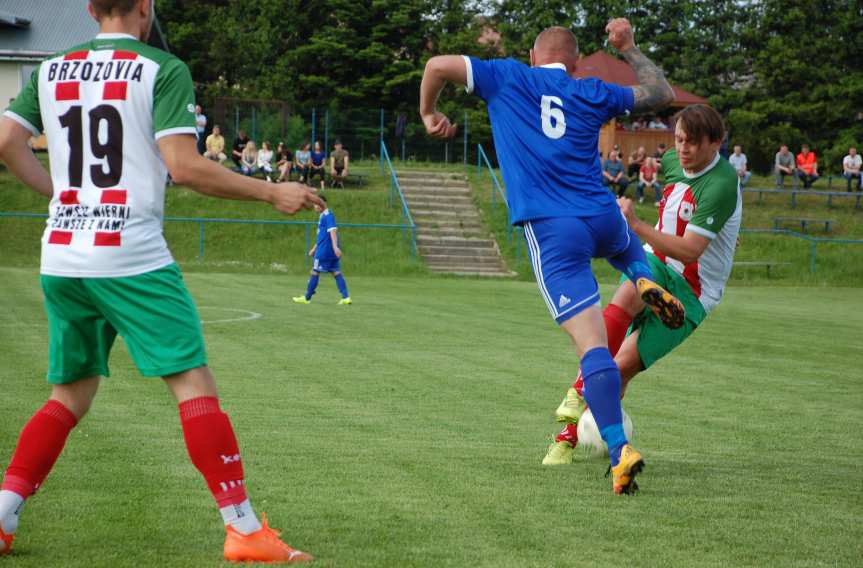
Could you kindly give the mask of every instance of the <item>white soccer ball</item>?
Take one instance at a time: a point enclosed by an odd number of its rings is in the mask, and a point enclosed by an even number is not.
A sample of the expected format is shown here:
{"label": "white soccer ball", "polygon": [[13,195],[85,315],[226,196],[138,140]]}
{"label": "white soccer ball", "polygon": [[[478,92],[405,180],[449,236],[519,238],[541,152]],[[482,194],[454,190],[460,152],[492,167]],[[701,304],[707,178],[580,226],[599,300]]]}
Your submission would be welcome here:
{"label": "white soccer ball", "polygon": [[[578,446],[582,448],[591,455],[596,456],[608,456],[608,447],[602,439],[598,428],[594,418],[589,408],[580,417],[577,424]],[[631,419],[627,413],[623,410],[623,426],[627,439],[631,440],[633,435],[633,424]]]}

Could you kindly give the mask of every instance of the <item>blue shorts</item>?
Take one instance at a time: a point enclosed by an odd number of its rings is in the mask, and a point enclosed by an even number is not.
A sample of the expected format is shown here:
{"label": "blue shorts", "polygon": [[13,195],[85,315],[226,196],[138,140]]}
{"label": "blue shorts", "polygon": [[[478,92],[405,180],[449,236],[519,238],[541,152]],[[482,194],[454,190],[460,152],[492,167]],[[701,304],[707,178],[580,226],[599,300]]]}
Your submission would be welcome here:
{"label": "blue shorts", "polygon": [[322,273],[327,272],[331,273],[340,272],[340,259],[321,259],[315,258],[313,261],[313,266],[312,270]]}
{"label": "blue shorts", "polygon": [[616,206],[601,215],[590,217],[566,217],[537,219],[525,222],[524,231],[533,268],[541,293],[554,319],[560,324],[600,301],[598,285],[591,269],[591,259],[596,258],[606,258],[620,254],[629,246],[631,236],[623,215]]}

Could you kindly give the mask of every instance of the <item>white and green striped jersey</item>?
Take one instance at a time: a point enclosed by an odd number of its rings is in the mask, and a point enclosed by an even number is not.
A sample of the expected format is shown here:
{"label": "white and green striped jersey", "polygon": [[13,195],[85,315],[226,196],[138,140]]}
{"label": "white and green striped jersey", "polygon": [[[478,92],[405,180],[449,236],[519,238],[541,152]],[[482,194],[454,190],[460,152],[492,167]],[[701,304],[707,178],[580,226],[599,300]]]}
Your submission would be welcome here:
{"label": "white and green striped jersey", "polygon": [[91,41],[46,59],[4,114],[35,133],[46,132],[53,190],[47,225],[42,241],[41,272],[48,275],[78,277],[120,277],[145,273],[173,263],[162,229],[167,171],[156,142],[161,137],[174,134],[195,135],[195,97],[189,68],[176,57],[147,45],[126,34],[100,34]]}
{"label": "white and green striped jersey", "polygon": [[702,171],[694,173],[686,172],[681,166],[675,149],[664,153],[662,164],[666,184],[663,192],[656,229],[661,232],[682,237],[686,231],[692,231],[710,240],[709,244],[697,261],[687,264],[645,246],[667,265],[683,276],[698,297],[705,311],[709,312],[719,303],[732,267],[737,238],[742,221],[742,198],[735,168],[717,154],[712,162]]}

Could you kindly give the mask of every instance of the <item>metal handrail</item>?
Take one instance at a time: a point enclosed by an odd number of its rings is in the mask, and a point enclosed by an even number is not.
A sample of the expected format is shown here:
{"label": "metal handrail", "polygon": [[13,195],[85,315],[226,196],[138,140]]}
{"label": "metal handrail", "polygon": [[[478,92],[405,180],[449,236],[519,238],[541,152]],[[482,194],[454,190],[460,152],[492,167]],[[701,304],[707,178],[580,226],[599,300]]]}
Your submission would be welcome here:
{"label": "metal handrail", "polygon": [[[311,228],[318,225],[317,221],[249,219],[189,217],[164,217],[165,222],[197,223],[199,227],[199,259],[204,257],[204,240],[205,232],[203,227],[207,224],[236,224],[305,226],[306,251],[311,247]],[[415,231],[415,225],[399,224],[349,223],[339,223],[340,228],[398,229]],[[34,218],[47,219],[48,215],[44,213],[14,212],[0,212],[0,218]],[[416,250],[415,240],[412,240],[412,255]]]}
{"label": "metal handrail", "polygon": [[390,180],[390,197],[394,190],[399,197],[402,207],[402,215],[407,219],[407,223],[410,230],[411,250],[412,254],[417,254],[416,237],[416,226],[414,222],[400,185],[396,171],[391,161],[385,142],[382,138],[380,141],[381,157],[380,165],[382,173],[384,172],[384,164],[386,164],[389,170]]}
{"label": "metal handrail", "polygon": [[491,197],[492,207],[494,208],[496,204],[495,197],[496,193],[500,195],[502,201],[508,206],[505,193],[496,173],[493,169],[481,144],[477,144],[477,176],[481,175],[481,164],[484,161],[490,177],[491,177],[493,186],[496,191],[492,191]]}

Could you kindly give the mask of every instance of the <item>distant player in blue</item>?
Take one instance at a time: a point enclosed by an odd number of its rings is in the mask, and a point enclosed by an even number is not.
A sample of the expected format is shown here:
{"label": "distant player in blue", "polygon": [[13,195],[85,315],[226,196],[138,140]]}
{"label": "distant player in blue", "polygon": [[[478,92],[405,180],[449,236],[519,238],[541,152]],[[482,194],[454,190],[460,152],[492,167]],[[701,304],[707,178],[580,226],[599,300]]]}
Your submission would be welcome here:
{"label": "distant player in blue", "polygon": [[537,37],[530,55],[531,67],[511,59],[485,60],[463,56],[437,56],[428,61],[421,86],[420,112],[429,135],[446,139],[454,135],[456,128],[436,107],[437,98],[448,81],[461,84],[487,102],[500,167],[505,182],[511,223],[523,226],[535,275],[544,299],[554,319],[570,335],[580,356],[585,385],[583,393],[610,451],[613,491],[619,494],[637,490],[634,479],[644,466],[641,454],[630,445],[623,431],[620,401],[621,376],[609,351],[597,284],[591,270],[591,258],[605,258],[635,283],[642,298],[669,328],[681,327],[685,314],[681,303],[654,282],[641,243],[628,226],[613,196],[601,183],[599,132],[604,123],[621,114],[654,111],[670,103],[674,93],[659,69],[636,48],[631,27],[626,19],[615,19],[606,26],[610,42],[634,69],[640,85],[627,88],[592,79],[573,79],[578,59],[577,40],[567,28],[548,28]]}
{"label": "distant player in blue", "polygon": [[[349,296],[346,282],[340,268],[340,260],[342,253],[338,243],[338,231],[335,217],[328,207],[325,209],[315,204],[315,210],[320,213],[316,242],[307,255],[314,257],[313,266],[305,295],[291,298],[296,303],[309,305],[318,285],[320,273],[325,272],[332,273],[342,297],[338,305],[349,305],[353,302]],[[326,205],[327,199],[323,196],[319,196]]]}

